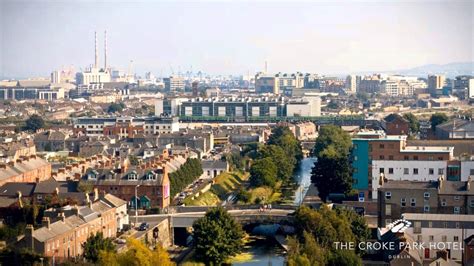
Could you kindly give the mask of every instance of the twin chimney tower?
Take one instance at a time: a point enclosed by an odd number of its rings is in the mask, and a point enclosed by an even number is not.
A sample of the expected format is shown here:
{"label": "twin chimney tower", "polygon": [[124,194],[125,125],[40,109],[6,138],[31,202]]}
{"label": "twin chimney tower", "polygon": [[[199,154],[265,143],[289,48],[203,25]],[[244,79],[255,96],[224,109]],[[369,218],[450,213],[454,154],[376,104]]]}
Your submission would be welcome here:
{"label": "twin chimney tower", "polygon": [[[99,67],[99,56],[98,43],[97,32],[95,32],[95,59],[94,68],[98,69]],[[107,71],[107,31],[104,31],[104,71]]]}

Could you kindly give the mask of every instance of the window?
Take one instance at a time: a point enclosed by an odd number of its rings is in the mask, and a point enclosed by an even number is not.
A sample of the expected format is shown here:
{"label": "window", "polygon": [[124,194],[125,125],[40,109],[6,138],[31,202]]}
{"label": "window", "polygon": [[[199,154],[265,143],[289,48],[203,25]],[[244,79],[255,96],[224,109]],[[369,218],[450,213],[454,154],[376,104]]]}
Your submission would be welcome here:
{"label": "window", "polygon": [[453,239],[454,242],[458,242],[459,241],[459,237],[458,236],[454,236]]}
{"label": "window", "polygon": [[389,174],[393,174],[394,172],[393,168],[389,168]]}
{"label": "window", "polygon": [[353,144],[353,148],[354,150],[358,148],[358,144]]}
{"label": "window", "polygon": [[423,242],[423,238],[422,235],[417,235],[417,242],[421,242],[419,243]]}
{"label": "window", "polygon": [[428,159],[428,160],[433,161],[434,157],[433,156],[429,156]]}
{"label": "window", "polygon": [[433,175],[434,173],[434,169],[433,168],[429,168],[429,175]]}
{"label": "window", "polygon": [[384,173],[384,168],[380,168],[379,172],[382,173]]}
{"label": "window", "polygon": [[384,149],[384,144],[380,144],[379,147],[380,149]]}
{"label": "window", "polygon": [[416,175],[418,175],[418,168],[414,168],[413,170],[413,174]]}
{"label": "window", "polygon": [[391,206],[390,204],[386,204],[385,209],[385,215],[390,216],[391,216]]}
{"label": "window", "polygon": [[385,198],[387,199],[391,199],[391,195],[392,197],[391,192],[385,192]]}
{"label": "window", "polygon": [[445,242],[447,241],[447,237],[448,236],[444,235],[440,238],[443,239],[440,241]]}
{"label": "window", "polygon": [[355,156],[353,157],[354,161],[357,161],[359,159],[357,158],[359,157]]}
{"label": "window", "polygon": [[393,155],[389,155],[389,160],[394,160],[394,156]]}
{"label": "window", "polygon": [[474,199],[471,199],[470,202],[469,206],[472,208],[474,208]]}
{"label": "window", "polygon": [[470,169],[470,175],[474,175],[474,169]]}
{"label": "window", "polygon": [[430,242],[434,241],[434,236],[432,235],[429,236],[429,240]]}
{"label": "window", "polygon": [[380,155],[379,158],[380,160],[384,160],[385,159],[384,155]]}
{"label": "window", "polygon": [[460,196],[454,196],[454,200],[457,201],[461,200],[460,199]]}
{"label": "window", "polygon": [[401,206],[404,207],[406,206],[406,198],[401,198]]}
{"label": "window", "polygon": [[413,158],[413,160],[418,160],[418,156],[415,155]]}
{"label": "window", "polygon": [[460,228],[460,222],[456,222],[455,225],[456,228]]}
{"label": "window", "polygon": [[424,210],[425,213],[429,213],[430,210],[430,206],[429,205],[425,205],[423,210]]}
{"label": "window", "polygon": [[443,175],[444,173],[444,169],[443,168],[439,168],[438,171],[438,175]]}
{"label": "window", "polygon": [[428,200],[430,197],[430,193],[429,192],[425,192],[424,195],[425,200]]}
{"label": "window", "polygon": [[431,228],[432,228],[432,221],[429,221],[428,223],[428,227]]}
{"label": "window", "polygon": [[454,207],[454,214],[460,214],[460,207]]}
{"label": "window", "polygon": [[404,159],[405,160],[409,160],[409,156],[406,156],[405,154]]}
{"label": "window", "polygon": [[410,201],[411,207],[415,207],[416,205],[416,198],[411,198]]}
{"label": "window", "polygon": [[404,175],[408,175],[409,173],[409,168],[404,168]]}

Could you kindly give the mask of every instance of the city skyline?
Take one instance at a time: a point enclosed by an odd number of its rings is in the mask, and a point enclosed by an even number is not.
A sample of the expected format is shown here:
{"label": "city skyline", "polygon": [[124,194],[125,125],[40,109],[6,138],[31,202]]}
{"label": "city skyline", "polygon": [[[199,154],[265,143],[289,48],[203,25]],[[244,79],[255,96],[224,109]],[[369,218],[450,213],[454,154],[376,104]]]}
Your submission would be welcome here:
{"label": "city skyline", "polygon": [[350,1],[331,3],[325,1],[316,3],[260,2],[253,4],[246,2],[229,3],[215,2],[151,2],[129,3],[76,1],[70,4],[47,1],[34,1],[30,3],[5,1],[1,5],[0,77],[5,78],[47,76],[52,70],[72,65],[79,71],[94,63],[94,32],[97,31],[99,39],[99,64],[103,66],[103,32],[107,29],[108,47],[108,65],[127,71],[130,59],[134,61],[133,71],[140,74],[150,70],[158,76],[172,72],[201,71],[212,74],[251,74],[263,70],[267,60],[269,72],[315,72],[325,74],[338,74],[368,71],[386,71],[410,68],[428,64],[446,64],[456,62],[473,62],[472,1],[422,1],[367,3]]}

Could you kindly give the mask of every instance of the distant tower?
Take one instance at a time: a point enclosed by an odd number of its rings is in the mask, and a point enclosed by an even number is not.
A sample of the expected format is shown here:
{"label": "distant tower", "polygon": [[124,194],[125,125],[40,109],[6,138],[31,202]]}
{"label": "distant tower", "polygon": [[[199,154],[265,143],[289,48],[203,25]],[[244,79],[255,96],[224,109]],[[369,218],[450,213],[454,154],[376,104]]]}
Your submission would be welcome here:
{"label": "distant tower", "polygon": [[267,61],[265,61],[265,65],[264,72],[266,75],[268,72],[268,65]]}
{"label": "distant tower", "polygon": [[95,32],[95,61],[94,68],[98,68],[99,64],[98,66],[98,52],[97,37],[97,32]]}
{"label": "distant tower", "polygon": [[192,84],[192,93],[193,97],[197,97],[198,95],[198,88],[199,82],[197,81],[193,81]]}
{"label": "distant tower", "polygon": [[107,71],[107,31],[105,31],[104,34],[105,39],[104,40],[104,71]]}

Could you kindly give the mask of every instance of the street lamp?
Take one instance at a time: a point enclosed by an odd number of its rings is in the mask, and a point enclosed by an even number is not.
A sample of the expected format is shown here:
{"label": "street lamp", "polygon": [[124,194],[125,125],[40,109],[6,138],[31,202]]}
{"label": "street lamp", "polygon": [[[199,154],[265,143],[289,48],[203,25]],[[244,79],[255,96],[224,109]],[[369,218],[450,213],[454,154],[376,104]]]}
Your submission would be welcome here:
{"label": "street lamp", "polygon": [[138,222],[138,205],[137,190],[140,185],[136,185],[135,190],[135,226],[137,226]]}

